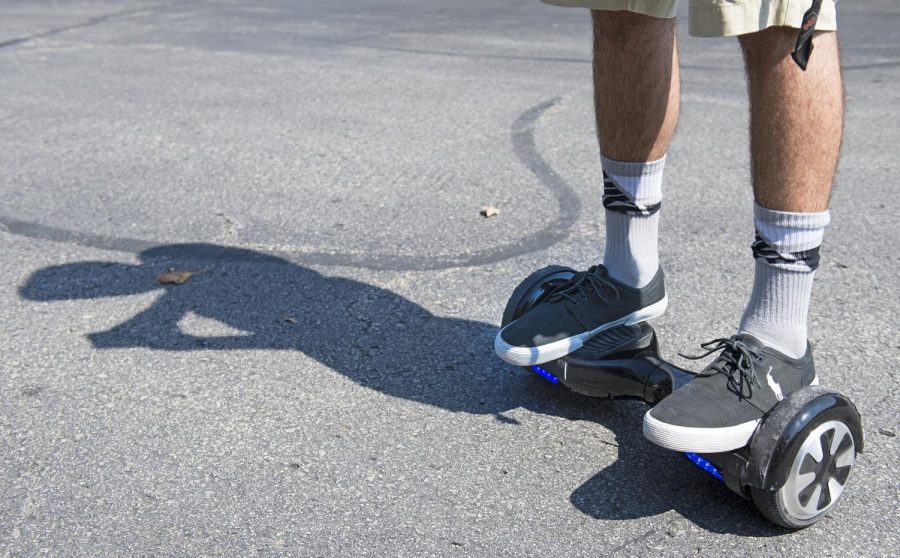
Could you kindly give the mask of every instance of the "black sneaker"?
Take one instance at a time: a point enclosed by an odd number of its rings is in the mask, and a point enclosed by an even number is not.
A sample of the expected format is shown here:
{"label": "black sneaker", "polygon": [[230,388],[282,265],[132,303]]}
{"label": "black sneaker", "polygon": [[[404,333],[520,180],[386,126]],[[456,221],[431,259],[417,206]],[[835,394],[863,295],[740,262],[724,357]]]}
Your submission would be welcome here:
{"label": "black sneaker", "polygon": [[647,286],[639,289],[629,287],[610,277],[605,267],[597,265],[584,272],[577,273],[571,280],[557,288],[548,298],[502,329],[495,338],[495,351],[504,361],[521,366],[531,366],[559,358],[579,349],[586,340],[604,330],[623,325],[630,325],[661,315],[667,304],[661,268]]}
{"label": "black sneaker", "polygon": [[721,349],[719,357],[694,379],[674,392],[644,415],[643,432],[646,438],[659,446],[678,451],[704,453],[715,453],[733,450],[747,445],[761,420],[777,403],[790,393],[804,386],[818,384],[810,347],[802,358],[794,359],[764,345],[756,338],[742,333],[727,339],[717,339],[700,345],[708,351],[700,356],[686,358],[701,358]]}

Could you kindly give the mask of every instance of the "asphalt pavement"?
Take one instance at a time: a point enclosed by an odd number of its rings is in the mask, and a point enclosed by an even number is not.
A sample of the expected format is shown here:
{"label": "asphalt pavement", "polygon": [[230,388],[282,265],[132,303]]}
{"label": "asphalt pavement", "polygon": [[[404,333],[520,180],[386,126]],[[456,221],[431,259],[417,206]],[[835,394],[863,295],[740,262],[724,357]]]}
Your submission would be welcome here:
{"label": "asphalt pavement", "polygon": [[[809,322],[822,381],[853,398],[864,419],[865,445],[844,498],[827,518],[800,533],[773,527],[747,502],[673,452],[654,447],[641,436],[642,402],[592,400],[565,392],[494,357],[492,343],[506,299],[519,280],[538,267],[558,262],[581,269],[598,261],[603,243],[600,171],[593,129],[587,12],[543,6],[535,0],[415,1],[29,1],[0,1],[0,483],[0,556],[271,555],[326,556],[639,556],[728,555],[895,556],[900,554],[900,422],[897,178],[900,173],[900,6],[893,0],[838,3],[848,104],[845,143]],[[692,351],[700,342],[732,333],[749,293],[753,263],[745,84],[736,40],[690,38],[680,26],[683,98],[681,123],[667,161],[661,247],[671,305],[655,323],[665,355]],[[183,284],[157,284],[155,278],[169,271],[192,273]],[[500,210],[492,219],[478,214],[487,205]]]}

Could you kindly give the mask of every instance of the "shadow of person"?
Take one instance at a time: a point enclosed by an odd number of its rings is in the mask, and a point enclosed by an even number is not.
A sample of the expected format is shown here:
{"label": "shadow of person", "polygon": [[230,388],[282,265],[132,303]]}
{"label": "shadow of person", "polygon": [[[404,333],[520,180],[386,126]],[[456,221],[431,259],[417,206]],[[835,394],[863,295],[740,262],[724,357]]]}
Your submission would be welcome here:
{"label": "shadow of person", "polygon": [[615,433],[618,450],[618,458],[574,490],[570,497],[572,505],[587,515],[597,519],[614,520],[630,520],[659,515],[674,510],[698,526],[712,532],[761,537],[784,535],[787,531],[764,520],[753,505],[730,491],[724,483],[697,468],[680,453],[665,450],[646,441],[641,433],[642,417],[647,408],[643,403],[619,403],[618,405],[629,405],[633,415],[625,420],[603,420],[603,424]]}
{"label": "shadow of person", "polygon": [[[699,493],[684,486],[698,477],[694,471],[655,473],[662,463],[669,464],[679,458],[646,442],[639,431],[643,406],[625,402],[621,407],[575,395],[563,389],[547,389],[550,385],[498,360],[491,350],[497,326],[482,322],[436,316],[423,307],[388,290],[348,278],[327,276],[277,257],[250,250],[209,244],[174,244],[141,251],[139,265],[92,261],[49,267],[35,272],[18,291],[23,298],[36,301],[83,299],[161,292],[151,305],[128,320],[110,329],[87,335],[97,349],[140,347],[171,351],[260,349],[300,351],[361,385],[397,397],[418,401],[454,412],[494,415],[500,422],[519,424],[502,413],[518,408],[574,420],[598,421],[617,434],[620,458],[575,491],[570,501],[580,510],[595,518],[626,519],[656,515],[672,508],[714,530],[735,528],[714,522],[717,511],[700,512],[684,504],[684,497]],[[222,335],[196,335],[185,331],[181,321],[192,314],[220,322],[241,333]],[[156,285],[154,278],[169,267],[196,271],[186,283],[177,285]],[[299,381],[315,381],[320,378],[303,377],[317,372],[298,370]],[[721,501],[719,492],[705,487],[707,497]]]}
{"label": "shadow of person", "polygon": [[[348,278],[327,276],[280,258],[251,250],[206,244],[179,244],[156,247],[140,252],[140,266],[105,262],[83,262],[45,268],[33,274],[19,290],[22,297],[33,300],[89,299],[160,291],[160,295],[151,305],[128,320],[109,329],[87,335],[97,349],[143,347],[166,351],[217,350],[298,350],[364,386],[395,396],[434,405],[451,411],[495,415],[527,404],[542,404],[524,375],[499,361],[490,349],[497,326],[481,322],[436,316],[423,307],[388,290]],[[218,336],[190,334],[180,322],[192,314],[219,322],[240,333]],[[168,268],[192,270],[196,273],[182,285],[158,285],[153,279]]]}

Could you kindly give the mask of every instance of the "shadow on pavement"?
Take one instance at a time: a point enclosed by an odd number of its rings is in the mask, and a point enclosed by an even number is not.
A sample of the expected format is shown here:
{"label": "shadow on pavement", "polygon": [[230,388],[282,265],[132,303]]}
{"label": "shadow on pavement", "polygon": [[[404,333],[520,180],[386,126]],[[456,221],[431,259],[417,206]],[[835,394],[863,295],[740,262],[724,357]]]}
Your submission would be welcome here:
{"label": "shadow on pavement", "polygon": [[[111,329],[88,335],[97,349],[139,347],[173,351],[257,349],[301,351],[363,386],[394,396],[426,403],[454,412],[494,415],[501,423],[519,424],[502,413],[521,407],[542,414],[599,422],[616,434],[620,458],[578,488],[571,496],[572,504],[587,515],[600,519],[627,520],[660,514],[673,509],[706,530],[757,536],[777,535],[783,532],[765,523],[754,509],[676,454],[660,449],[645,441],[639,428],[644,405],[631,402],[609,403],[578,396],[500,362],[493,353],[492,345],[497,329],[493,324],[436,316],[419,305],[388,290],[347,278],[326,276],[283,259],[250,250],[207,244],[178,244],[151,248],[140,253],[141,265],[94,261],[48,267],[33,274],[19,292],[24,298],[37,301],[88,299],[162,291],[162,295],[148,308]],[[190,313],[213,319],[247,333],[243,335],[204,337],[184,333],[178,323]],[[168,268],[202,270],[181,286],[157,285],[153,279]],[[298,371],[298,381],[310,381]]]}

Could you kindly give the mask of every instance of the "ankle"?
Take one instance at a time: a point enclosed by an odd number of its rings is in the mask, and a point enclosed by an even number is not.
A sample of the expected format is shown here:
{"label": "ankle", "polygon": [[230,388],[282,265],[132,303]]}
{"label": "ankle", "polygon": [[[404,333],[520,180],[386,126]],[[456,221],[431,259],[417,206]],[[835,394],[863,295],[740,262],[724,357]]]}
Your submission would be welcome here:
{"label": "ankle", "polygon": [[615,280],[634,288],[641,288],[651,281],[659,268],[658,255],[658,234],[659,212],[662,196],[662,174],[664,169],[665,157],[655,161],[640,163],[614,161],[601,156],[604,173],[605,241],[604,265]]}
{"label": "ankle", "polygon": [[616,254],[608,252],[604,255],[603,264],[607,269],[610,277],[624,285],[633,288],[643,288],[652,281],[659,269],[658,259],[655,255],[638,259],[631,254]]}
{"label": "ankle", "polygon": [[784,327],[779,327],[773,324],[762,324],[756,321],[752,321],[740,326],[737,334],[747,334],[756,338],[766,346],[776,350],[791,358],[798,359],[805,355],[808,345],[806,326]]}

